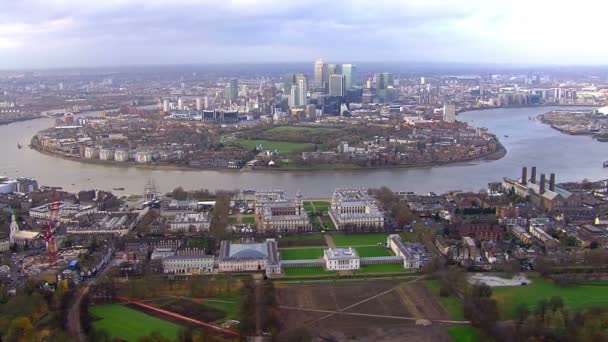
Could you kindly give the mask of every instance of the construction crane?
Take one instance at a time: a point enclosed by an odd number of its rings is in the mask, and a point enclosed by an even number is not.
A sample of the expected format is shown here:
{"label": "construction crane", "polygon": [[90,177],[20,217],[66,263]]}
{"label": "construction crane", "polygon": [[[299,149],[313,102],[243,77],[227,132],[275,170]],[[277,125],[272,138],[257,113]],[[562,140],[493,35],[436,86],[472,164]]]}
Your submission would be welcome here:
{"label": "construction crane", "polygon": [[44,239],[46,243],[49,264],[52,266],[56,264],[57,260],[57,247],[55,237],[55,221],[58,220],[61,203],[57,198],[57,194],[54,190],[51,197],[51,201],[49,205],[50,214],[49,221],[45,228],[44,235]]}

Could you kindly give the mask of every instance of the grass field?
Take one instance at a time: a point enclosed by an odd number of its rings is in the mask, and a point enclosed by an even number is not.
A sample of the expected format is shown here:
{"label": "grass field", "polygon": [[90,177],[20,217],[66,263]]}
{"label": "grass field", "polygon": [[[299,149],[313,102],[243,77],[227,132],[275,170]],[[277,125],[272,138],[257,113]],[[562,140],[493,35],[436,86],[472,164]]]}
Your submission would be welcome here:
{"label": "grass field", "polygon": [[375,245],[378,243],[386,243],[386,234],[382,233],[370,233],[368,234],[334,234],[333,237],[334,241],[338,247],[360,246],[371,245]]}
{"label": "grass field", "polygon": [[377,265],[367,265],[361,266],[361,268],[354,273],[385,273],[400,272],[404,272],[405,270],[402,264],[379,264]]}
{"label": "grass field", "polygon": [[237,292],[228,294],[212,298],[205,301],[201,302],[202,305],[219,310],[225,313],[226,317],[221,321],[232,319],[239,320],[240,300],[240,294]]}
{"label": "grass field", "polygon": [[304,235],[294,235],[282,237],[280,240],[287,241],[303,241],[320,240],[324,240],[324,238],[322,234],[308,234]]}
{"label": "grass field", "polygon": [[323,256],[324,248],[320,247],[313,247],[311,248],[289,248],[279,249],[280,257],[283,260],[292,260],[313,259],[317,259]]}
{"label": "grass field", "polygon": [[465,320],[464,313],[460,299],[452,295],[445,297],[440,296],[440,284],[438,280],[427,280],[423,282],[435,297],[439,301],[449,314],[453,320]]}
{"label": "grass field", "polygon": [[260,140],[250,140],[238,139],[236,142],[246,148],[254,149],[260,144],[267,150],[277,150],[281,153],[286,153],[299,152],[308,150],[312,150],[314,144],[304,143],[298,143],[278,141]]}
{"label": "grass field", "polygon": [[293,132],[314,133],[329,133],[337,130],[335,128],[317,127],[290,126],[277,126],[265,131],[268,132],[274,132],[278,133],[287,132]]}
{"label": "grass field", "polygon": [[584,285],[569,287],[560,287],[551,281],[543,279],[539,276],[535,275],[528,275],[533,282],[532,284],[524,286],[504,287],[499,287],[493,288],[493,297],[497,300],[501,319],[512,319],[516,317],[516,308],[522,304],[526,305],[533,310],[540,299],[549,299],[553,296],[558,296],[562,298],[566,306],[575,309],[579,309],[608,304],[608,286]]}
{"label": "grass field", "polygon": [[474,327],[470,326],[454,326],[447,328],[448,334],[454,342],[476,342],[480,341],[480,334],[478,329]]}
{"label": "grass field", "polygon": [[241,219],[241,223],[246,224],[255,224],[255,217],[251,216],[247,216],[249,217],[242,217]]}
{"label": "grass field", "polygon": [[358,253],[360,257],[373,257],[388,256],[392,255],[388,249],[384,248],[384,246],[364,246],[362,247],[357,247],[355,248]]}
{"label": "grass field", "polygon": [[93,322],[94,328],[106,330],[110,334],[112,338],[120,338],[129,341],[136,341],[139,337],[148,335],[156,331],[160,333],[165,337],[172,340],[177,338],[178,332],[183,328],[176,324],[156,318],[125,306],[117,304],[107,304],[109,305],[91,306],[90,311],[93,316],[100,318],[99,320]]}
{"label": "grass field", "polygon": [[326,271],[321,267],[308,267],[304,268],[284,268],[284,271],[285,275],[290,276],[306,276],[327,275],[335,275],[336,273],[337,272]]}

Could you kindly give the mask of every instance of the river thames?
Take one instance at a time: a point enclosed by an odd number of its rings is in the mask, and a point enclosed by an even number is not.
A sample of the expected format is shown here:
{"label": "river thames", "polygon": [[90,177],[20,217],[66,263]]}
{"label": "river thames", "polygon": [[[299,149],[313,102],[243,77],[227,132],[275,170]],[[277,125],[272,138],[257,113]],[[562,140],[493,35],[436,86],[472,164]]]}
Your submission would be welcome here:
{"label": "river thames", "polygon": [[54,119],[46,118],[0,126],[0,139],[2,146],[2,159],[0,163],[0,174],[13,178],[21,176],[34,177],[41,185],[58,186],[70,191],[86,189],[103,189],[124,188],[124,191],[113,191],[119,194],[141,194],[148,180],[153,179],[161,193],[167,192],[178,186],[182,186],[186,189],[232,190],[239,189],[286,189],[291,195],[300,189],[305,196],[328,197],[335,187],[374,187],[387,186],[394,190],[422,193],[452,190],[478,190],[486,187],[488,182],[499,181],[503,176],[518,177],[522,166],[537,166],[541,173],[556,172],[557,182],[604,179],[608,177],[608,168],[602,168],[602,162],[608,159],[608,143],[598,142],[589,137],[565,135],[529,117],[541,114],[555,108],[551,107],[533,107],[529,108],[495,109],[462,113],[456,118],[479,127],[486,127],[499,138],[507,151],[506,156],[498,160],[477,161],[425,168],[358,171],[327,171],[281,172],[211,170],[156,170],[143,168],[90,164],[45,155],[26,147],[18,149],[17,144],[27,145],[37,131],[52,126]]}

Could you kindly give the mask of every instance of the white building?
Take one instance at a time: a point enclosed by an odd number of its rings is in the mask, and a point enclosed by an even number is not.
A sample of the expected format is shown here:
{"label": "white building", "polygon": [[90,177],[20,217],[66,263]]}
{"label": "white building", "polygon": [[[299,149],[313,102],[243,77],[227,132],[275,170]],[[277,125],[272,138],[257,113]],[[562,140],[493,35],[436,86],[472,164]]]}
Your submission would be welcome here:
{"label": "white building", "polygon": [[308,214],[303,205],[303,200],[302,195],[298,192],[295,200],[287,200],[284,191],[279,190],[256,193],[256,200],[255,204],[256,214],[258,215],[259,229],[264,232],[303,232],[312,230]]}
{"label": "white building", "polygon": [[384,226],[384,216],[377,206],[374,199],[369,196],[364,189],[336,189],[332,198],[329,214],[337,230],[347,230],[361,228],[372,230],[381,230]]}
{"label": "white building", "polygon": [[210,227],[211,217],[208,212],[202,212],[198,213],[177,213],[173,219],[169,223],[170,230],[174,232],[179,231],[198,231],[196,232],[204,231],[208,231]]}
{"label": "white building", "polygon": [[87,159],[95,159],[99,157],[99,149],[96,148],[91,146],[86,146],[84,149],[84,157]]}
{"label": "white building", "polygon": [[149,151],[138,151],[135,155],[135,161],[138,163],[149,163],[153,161],[154,157],[154,153]]}
{"label": "white building", "polygon": [[329,249],[324,250],[324,257],[326,269],[330,271],[356,270],[360,268],[360,259],[358,253],[353,249],[349,247],[348,249],[341,248]]}
{"label": "white building", "polygon": [[233,244],[229,241],[222,241],[220,249],[219,260],[219,272],[237,272],[260,271],[264,271],[268,274],[281,274],[281,268],[279,260],[277,244],[274,239],[267,239],[265,243],[243,244]]}
{"label": "white building", "polygon": [[166,257],[162,260],[163,272],[169,274],[180,274],[189,275],[207,273],[213,272],[215,258],[213,255],[197,254],[178,255],[180,254]]}
{"label": "white building", "polygon": [[443,120],[444,122],[453,123],[455,122],[456,108],[457,107],[453,104],[445,104],[443,108]]}
{"label": "white building", "polygon": [[114,156],[114,150],[110,148],[101,148],[99,151],[99,159],[102,160],[108,161],[113,160]]}
{"label": "white building", "polygon": [[419,268],[424,265],[425,255],[424,249],[421,244],[407,243],[403,243],[403,242],[398,234],[390,234],[387,239],[387,245],[395,255],[403,258],[403,268]]}
{"label": "white building", "polygon": [[[73,204],[61,201],[58,205],[59,209],[58,215],[60,220],[65,220],[65,219],[77,216],[94,213],[98,211],[97,207],[92,205],[85,205]],[[51,213],[50,204],[45,204],[40,206],[29,209],[29,214],[32,218],[41,219],[50,219]]]}
{"label": "white building", "polygon": [[115,152],[114,159],[119,162],[125,162],[129,160],[129,151],[127,150],[121,149],[117,149]]}

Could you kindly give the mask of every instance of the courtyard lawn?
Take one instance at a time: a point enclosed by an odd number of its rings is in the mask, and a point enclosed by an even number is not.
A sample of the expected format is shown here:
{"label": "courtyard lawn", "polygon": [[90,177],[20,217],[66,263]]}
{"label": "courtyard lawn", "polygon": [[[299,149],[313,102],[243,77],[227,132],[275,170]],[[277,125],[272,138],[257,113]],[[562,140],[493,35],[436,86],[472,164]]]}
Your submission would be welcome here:
{"label": "courtyard lawn", "polygon": [[100,319],[93,322],[94,329],[101,329],[105,330],[110,334],[112,338],[118,338],[130,341],[136,341],[139,337],[148,335],[156,331],[160,333],[165,337],[172,340],[176,339],[182,327],[176,324],[166,321],[157,318],[119,304],[107,304],[109,305],[91,306],[89,310],[92,315]]}
{"label": "courtyard lawn", "polygon": [[362,247],[356,247],[354,248],[358,253],[360,257],[373,257],[390,256],[392,255],[388,249],[387,249],[383,246],[364,246]]}
{"label": "courtyard lawn", "polygon": [[305,248],[296,247],[294,248],[287,248],[279,249],[280,257],[281,260],[294,260],[313,259],[317,259],[323,256],[324,248],[319,247]]}
{"label": "courtyard lawn", "polygon": [[474,327],[470,326],[454,326],[447,328],[448,334],[454,342],[475,342],[480,341],[480,334],[478,329]]}
{"label": "courtyard lawn", "polygon": [[363,234],[336,234],[332,235],[337,247],[361,246],[365,246],[376,245],[379,243],[385,243],[386,241],[387,235],[383,233],[367,233]]}
{"label": "courtyard lawn", "polygon": [[336,273],[337,272],[329,271],[325,271],[325,269],[321,267],[306,267],[304,268],[284,268],[283,270],[286,276],[307,276],[330,275],[335,275]]}
{"label": "courtyard lawn", "polygon": [[328,230],[336,230],[335,226],[328,214],[322,214],[324,215],[320,217],[320,220],[324,227]]}
{"label": "courtyard lawn", "polygon": [[236,142],[246,148],[254,149],[261,144],[265,150],[277,150],[281,153],[288,153],[299,152],[313,149],[313,144],[307,143],[299,143],[279,141],[261,140],[250,140],[238,139]]}
{"label": "courtyard lawn", "polygon": [[583,285],[568,287],[561,287],[549,280],[546,280],[537,275],[527,275],[532,280],[532,284],[523,286],[501,287],[494,287],[492,297],[497,300],[501,319],[512,319],[516,318],[516,308],[522,304],[527,306],[533,311],[539,300],[544,299],[548,300],[553,296],[558,296],[562,298],[566,306],[575,309],[581,309],[608,304],[608,286],[594,285]]}
{"label": "courtyard lawn", "polygon": [[366,265],[362,266],[359,270],[355,271],[355,273],[387,273],[400,272],[404,272],[406,271],[401,263],[397,264],[386,264],[370,265]]}
{"label": "courtyard lawn", "polygon": [[313,201],[314,206],[315,206],[317,211],[328,211],[328,210],[330,206],[330,202],[326,201]]}

